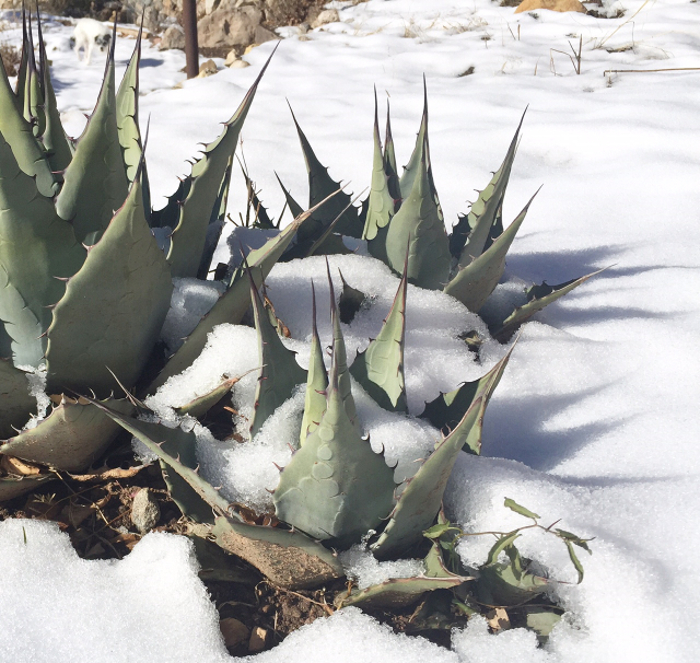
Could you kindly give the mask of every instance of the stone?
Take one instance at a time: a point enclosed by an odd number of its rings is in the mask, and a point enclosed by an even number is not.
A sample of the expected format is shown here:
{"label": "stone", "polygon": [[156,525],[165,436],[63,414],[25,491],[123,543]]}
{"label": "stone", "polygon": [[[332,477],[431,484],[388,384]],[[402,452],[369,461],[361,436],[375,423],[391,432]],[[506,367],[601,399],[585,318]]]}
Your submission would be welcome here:
{"label": "stone", "polygon": [[251,65],[250,64],[250,63],[242,59],[236,59],[229,65],[228,66],[233,69],[240,68],[245,68]]}
{"label": "stone", "polygon": [[339,15],[337,9],[327,9],[322,11],[321,11],[311,23],[311,28],[317,28],[327,24],[340,21]]}
{"label": "stone", "polygon": [[224,639],[225,645],[230,648],[234,648],[243,643],[248,641],[250,636],[249,630],[240,620],[233,618],[225,618],[220,620],[220,629]]}
{"label": "stone", "polygon": [[281,38],[274,32],[266,28],[261,25],[255,27],[254,42],[257,46],[258,45],[274,40],[278,40]]}
{"label": "stone", "polygon": [[165,30],[162,36],[161,41],[159,46],[161,50],[176,49],[180,49],[184,50],[185,46],[185,38],[184,31],[180,26],[172,25]]}
{"label": "stone", "polygon": [[232,11],[220,8],[216,9],[210,14],[201,19],[198,24],[198,34],[199,46],[205,48],[223,48],[244,47],[254,42],[256,27],[261,23],[263,16],[260,10],[251,6],[246,6]]}
{"label": "stone", "polygon": [[583,13],[587,12],[586,8],[577,0],[525,0],[515,9],[515,13],[527,12],[541,9],[545,9],[558,12],[569,12],[571,11]]}
{"label": "stone", "polygon": [[218,69],[215,63],[212,59],[210,59],[200,65],[198,77],[203,78],[210,76],[217,73]]}
{"label": "stone", "polygon": [[160,517],[160,507],[148,488],[141,488],[135,494],[132,502],[131,521],[141,534],[144,534],[151,530],[157,523]]}

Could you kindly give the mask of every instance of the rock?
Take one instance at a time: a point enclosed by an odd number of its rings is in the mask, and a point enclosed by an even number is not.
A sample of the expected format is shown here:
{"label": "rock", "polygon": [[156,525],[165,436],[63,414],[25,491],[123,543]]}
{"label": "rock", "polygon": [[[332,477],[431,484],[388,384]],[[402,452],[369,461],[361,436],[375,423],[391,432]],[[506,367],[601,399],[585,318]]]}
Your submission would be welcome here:
{"label": "rock", "polygon": [[223,48],[244,47],[254,42],[256,28],[261,23],[263,16],[260,10],[250,5],[231,11],[219,8],[198,22],[198,34],[199,46],[205,48]]}
{"label": "rock", "polygon": [[272,40],[279,40],[280,38],[276,33],[266,28],[261,25],[257,25],[255,29],[254,40],[255,45],[259,45]]}
{"label": "rock", "polygon": [[539,9],[545,9],[558,12],[566,12],[573,11],[583,13],[587,11],[579,0],[523,0],[520,5],[516,8],[515,13],[527,12]]}
{"label": "rock", "polygon": [[230,51],[227,55],[224,63],[226,67],[233,68],[244,68],[250,66],[248,62],[239,58],[235,50],[235,49]]}
{"label": "rock", "polygon": [[251,632],[249,641],[248,648],[250,652],[257,652],[262,651],[265,647],[267,636],[268,631],[262,627],[258,626]]}
{"label": "rock", "polygon": [[135,495],[132,502],[131,521],[141,534],[144,534],[153,528],[157,523],[160,517],[160,509],[158,504],[151,494],[148,488],[141,488]]}
{"label": "rock", "polygon": [[215,63],[212,59],[210,59],[200,65],[198,77],[203,78],[210,76],[217,73],[218,69]]}
{"label": "rock", "polygon": [[311,28],[317,28],[327,24],[340,21],[339,15],[337,9],[327,9],[322,11],[321,11],[311,23]]}
{"label": "rock", "polygon": [[234,648],[244,642],[247,642],[249,638],[249,629],[240,621],[234,618],[225,618],[220,620],[220,627],[224,640],[226,646],[230,648]]}
{"label": "rock", "polygon": [[235,59],[229,66],[228,64],[229,68],[245,68],[251,65],[250,64],[250,63],[242,59]]}
{"label": "rock", "polygon": [[184,30],[179,26],[172,25],[166,29],[161,38],[160,47],[161,50],[176,49],[180,49],[184,50],[185,46],[185,39]]}

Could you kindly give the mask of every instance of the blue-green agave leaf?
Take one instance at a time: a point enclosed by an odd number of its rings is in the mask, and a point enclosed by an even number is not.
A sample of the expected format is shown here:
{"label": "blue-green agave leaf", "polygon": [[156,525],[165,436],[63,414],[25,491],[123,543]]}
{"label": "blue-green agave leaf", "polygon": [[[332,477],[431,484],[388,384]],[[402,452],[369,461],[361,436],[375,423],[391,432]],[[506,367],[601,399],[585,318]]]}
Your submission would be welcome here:
{"label": "blue-green agave leaf", "polygon": [[15,95],[12,90],[4,67],[0,66],[0,133],[10,146],[15,159],[22,171],[28,175],[36,178],[36,187],[43,196],[52,197],[58,192],[59,185],[52,172],[43,147],[34,136],[32,126],[22,115],[23,102],[24,96],[19,99]]}
{"label": "blue-green agave leaf", "polygon": [[24,72],[25,76],[23,106],[23,116],[32,126],[34,135],[38,138],[42,136],[46,126],[46,120],[44,108],[44,96],[42,86],[42,81],[37,70],[34,51],[33,37],[30,14],[27,32],[28,46],[28,56],[25,70]]}
{"label": "blue-green agave leaf", "polygon": [[398,290],[390,311],[377,337],[371,341],[368,347],[357,355],[350,369],[350,373],[379,405],[389,411],[408,412],[405,386],[404,367],[405,320],[407,283],[406,268],[404,273],[400,281]]}
{"label": "blue-green agave leaf", "polygon": [[523,222],[534,197],[534,195],[513,222],[493,243],[487,250],[465,267],[461,268],[450,282],[445,286],[444,291],[459,300],[471,311],[477,314],[497,285],[504,271],[506,255],[519,229]]}
{"label": "blue-green agave leaf", "polygon": [[425,169],[430,170],[430,160],[428,144],[428,113],[427,86],[424,76],[424,105],[421,123],[414,148],[408,163],[405,167],[399,181],[401,196],[405,200],[411,193],[422,169],[421,162],[426,161]]}
{"label": "blue-green agave leaf", "polygon": [[254,566],[275,585],[292,590],[314,588],[344,576],[344,571],[338,559],[332,552],[299,531],[288,531],[280,528],[247,524],[225,517],[218,517],[212,529],[201,527],[194,532],[209,535],[224,550],[245,560]]}
{"label": "blue-green agave leaf", "polygon": [[147,223],[143,207],[143,196],[139,177],[132,186],[127,200],[112,220],[99,241],[90,249],[81,270],[67,282],[65,295],[53,310],[53,320],[48,330],[47,364],[49,389],[60,392],[64,386],[79,392],[88,387],[104,397],[118,385],[112,373],[129,389],[141,373],[158,339],[170,302],[173,287],[168,265]]}
{"label": "blue-green agave leaf", "polygon": [[255,394],[255,409],[250,428],[251,438],[255,437],[269,417],[281,405],[292,396],[296,386],[306,381],[307,372],[296,363],[295,353],[284,346],[264,307],[256,286],[251,274],[251,295],[256,329],[258,333],[258,343],[259,363],[261,367]]}
{"label": "blue-green agave leaf", "polygon": [[[60,300],[65,291],[65,279],[76,273],[85,259],[86,251],[76,240],[71,225],[57,217],[52,201],[37,191],[35,178],[24,173],[14,158],[11,147],[0,134],[0,315],[7,333],[12,340],[10,351],[15,365],[37,367],[43,359],[47,340],[42,337],[51,323],[52,313],[50,308]],[[8,356],[7,348],[0,348],[1,356]]]}
{"label": "blue-green agave leaf", "polygon": [[139,86],[139,67],[141,55],[142,26],[139,31],[134,49],[126,70],[116,94],[116,117],[119,141],[122,151],[122,156],[126,171],[127,180],[131,185],[140,169],[140,174],[144,197],[144,207],[148,219],[151,210],[150,189],[146,166],[143,160],[143,148],[139,125],[138,110]]}
{"label": "blue-green agave leaf", "polygon": [[[24,460],[49,466],[69,472],[82,472],[101,456],[116,436],[120,429],[103,411],[92,406],[90,402],[82,398],[70,399],[64,396],[60,404],[43,420],[38,423],[34,428],[23,430],[0,447],[0,453],[15,456]],[[117,412],[128,413],[134,408],[128,399],[118,400],[110,397],[103,404]]]}
{"label": "blue-green agave leaf", "polygon": [[469,431],[464,443],[464,452],[478,455],[481,451],[481,441],[484,417],[486,408],[494,391],[497,386],[510,359],[514,345],[503,358],[487,373],[477,380],[463,383],[459,388],[449,393],[441,394],[434,400],[426,404],[424,411],[418,416],[427,420],[434,426],[441,429],[444,435],[455,428],[476,399],[480,399],[481,404],[478,418],[475,424]]}
{"label": "blue-green agave leaf", "polygon": [[355,315],[362,307],[367,299],[365,293],[349,285],[344,278],[341,271],[338,269],[342,285],[342,290],[338,302],[339,320],[345,324],[350,324],[353,320]]}
{"label": "blue-green agave leaf", "polygon": [[254,98],[261,79],[271,59],[268,59],[258,76],[234,114],[224,125],[224,130],[218,138],[204,147],[203,154],[193,165],[190,177],[191,181],[187,195],[179,209],[177,224],[173,230],[168,258],[174,277],[195,277],[199,271],[205,246],[208,227],[214,210],[218,216],[224,203],[221,199],[222,191],[228,191],[232,160],[241,130]]}
{"label": "blue-green agave leaf", "polygon": [[526,292],[527,303],[514,309],[504,320],[496,322],[487,321],[493,338],[502,342],[506,342],[518,328],[538,312],[551,303],[562,297],[602,271],[602,269],[579,278],[570,280],[556,285],[549,285],[544,282],[540,285],[533,285]]}
{"label": "blue-green agave leaf", "polygon": [[383,559],[397,557],[417,544],[422,540],[424,531],[432,525],[440,509],[445,488],[452,470],[471,428],[476,424],[480,410],[481,401],[477,398],[454,430],[438,444],[433,452],[420,467],[414,477],[409,480],[399,498],[388,524],[371,548],[377,558]]}
{"label": "blue-green agave leaf", "polygon": [[387,118],[385,132],[385,139],[383,156],[385,173],[386,173],[388,180],[389,193],[395,201],[396,209],[400,204],[401,196],[394,142],[391,128],[390,113],[390,105],[387,99]]}
{"label": "blue-green agave leaf", "polygon": [[396,211],[397,202],[389,191],[389,178],[380,139],[376,91],[375,91],[374,149],[372,177],[367,211],[362,238],[368,242],[368,249],[374,257],[388,264],[388,260],[386,252],[386,238],[388,231],[388,226]]}
{"label": "blue-green agave leaf", "polygon": [[328,377],[324,362],[323,351],[318,334],[317,325],[315,290],[312,281],[312,334],[305,400],[300,437],[300,446],[304,444],[308,435],[317,428],[326,410],[326,393],[328,386]]}
{"label": "blue-green agave leaf", "polygon": [[167,466],[168,480],[174,491],[173,498],[185,514],[200,522],[213,522],[211,511],[218,515],[230,513],[230,503],[220,495],[219,491],[200,476],[195,453],[196,437],[193,431],[186,432],[179,428],[170,428],[158,423],[137,420],[92,399],[87,399],[120,426],[129,432],[145,445],[151,452],[157,455],[162,465]]}
{"label": "blue-green agave leaf", "polygon": [[12,436],[27,423],[36,408],[36,399],[29,394],[29,385],[25,372],[15,368],[9,360],[0,359],[0,439],[5,439]]}
{"label": "blue-green agave leaf", "polygon": [[239,378],[231,378],[222,381],[219,385],[205,394],[192,399],[189,403],[174,409],[179,416],[183,416],[187,415],[199,419],[203,417],[216,405],[231,392],[232,387],[238,382]]}
{"label": "blue-green agave leaf", "polygon": [[450,263],[449,242],[445,229],[443,216],[434,186],[429,165],[427,135],[421,148],[412,188],[405,198],[400,208],[389,224],[386,240],[386,249],[389,265],[396,273],[401,273],[406,260],[406,248],[408,245],[408,281],[420,287],[431,289],[442,289],[449,276]]}
{"label": "blue-green agave leaf", "polygon": [[[454,256],[459,258],[459,266],[464,267],[481,254],[490,246],[493,237],[497,237],[503,232],[502,221],[502,206],[516,153],[520,131],[524,120],[523,114],[504,160],[500,167],[494,174],[488,185],[479,194],[466,218],[466,235],[462,235],[458,230],[456,238],[454,230],[451,240],[451,250]],[[458,248],[460,242],[462,246]]]}
{"label": "blue-green agave leaf", "polygon": [[292,112],[292,117],[297,130],[305,160],[309,181],[309,207],[313,207],[336,192],[340,192],[315,212],[307,223],[299,231],[299,241],[303,242],[307,240],[315,241],[338,216],[339,218],[335,230],[340,234],[359,238],[362,233],[362,226],[359,221],[357,209],[351,205],[351,196],[340,190],[340,184],[332,179],[327,172],[327,168],[320,163]]}
{"label": "blue-green agave leaf", "polygon": [[330,374],[325,413],[319,425],[306,439],[304,444],[293,456],[280,475],[280,482],[273,496],[277,518],[313,537],[342,548],[357,543],[368,530],[376,528],[392,509],[394,488],[393,471],[386,463],[382,454],[375,453],[368,440],[363,440],[349,416],[339,388],[339,365],[334,355]]}
{"label": "blue-green agave leaf", "polygon": [[64,184],[56,200],[56,211],[61,218],[72,223],[77,239],[83,243],[94,244],[110,222],[116,210],[123,205],[128,193],[128,182],[119,139],[116,111],[114,50],[107,61],[104,81],[96,106],[78,143],[73,157],[64,174]]}
{"label": "blue-green agave leaf", "polygon": [[[202,320],[167,364],[148,389],[149,393],[153,393],[166,382],[169,377],[179,374],[191,365],[199,355],[206,344],[208,334],[217,325],[225,323],[238,324],[250,306],[250,286],[242,271],[237,271],[227,291],[222,295],[208,314]],[[308,213],[304,213],[278,235],[272,238],[261,247],[250,252],[246,259],[258,287],[288,246],[295,234],[299,225]]]}

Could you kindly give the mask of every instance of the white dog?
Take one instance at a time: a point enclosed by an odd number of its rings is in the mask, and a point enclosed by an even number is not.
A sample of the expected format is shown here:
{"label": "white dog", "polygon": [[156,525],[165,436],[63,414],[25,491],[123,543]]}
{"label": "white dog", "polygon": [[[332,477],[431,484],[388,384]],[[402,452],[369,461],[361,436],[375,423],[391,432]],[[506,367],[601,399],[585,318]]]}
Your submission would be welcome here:
{"label": "white dog", "polygon": [[84,51],[84,57],[86,64],[90,64],[93,48],[98,47],[100,52],[104,52],[109,48],[112,36],[112,32],[108,26],[94,19],[86,18],[82,18],[76,23],[73,35],[70,40],[71,47],[76,53],[80,61],[81,59],[80,51]]}

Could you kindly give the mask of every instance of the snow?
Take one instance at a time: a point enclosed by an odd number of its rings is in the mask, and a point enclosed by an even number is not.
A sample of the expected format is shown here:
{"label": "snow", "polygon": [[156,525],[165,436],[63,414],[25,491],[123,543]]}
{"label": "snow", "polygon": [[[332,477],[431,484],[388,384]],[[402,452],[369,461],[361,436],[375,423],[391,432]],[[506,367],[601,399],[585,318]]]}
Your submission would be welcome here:
{"label": "snow", "polygon": [[[566,663],[624,661],[684,663],[697,660],[700,595],[694,557],[700,541],[695,524],[700,506],[697,397],[700,266],[698,211],[700,207],[700,72],[610,73],[614,71],[697,68],[700,39],[699,4],[684,0],[606,2],[609,15],[623,7],[625,16],[610,19],[545,11],[521,15],[486,0],[371,0],[365,3],[334,2],[342,20],[301,38],[289,28],[262,82],[241,137],[248,170],[273,218],[284,204],[273,170],[301,203],[306,201],[306,173],[285,97],[329,173],[358,193],[369,183],[374,84],[383,110],[389,97],[399,164],[407,160],[420,119],[424,73],[429,93],[431,151],[435,180],[449,226],[500,164],[523,111],[528,108],[504,212],[511,221],[537,188],[544,184],[508,257],[508,274],[529,281],[558,283],[607,266],[607,270],[527,323],[485,419],[483,457],[461,457],[446,493],[448,514],[469,531],[508,530],[523,520],[502,506],[507,496],[567,530],[595,539],[583,560],[586,577],[578,586],[564,546],[553,537],[530,532],[519,539],[523,554],[535,556],[550,573],[568,613],[540,650],[532,634],[518,629],[491,637],[480,619],[453,634],[451,651],[391,632],[354,608],[302,628],[273,650],[249,658],[257,662],[418,661],[473,663],[508,660]],[[71,551],[67,537],[44,523],[1,522],[3,657],[14,661],[117,660],[170,661],[225,661],[215,611],[196,577],[187,542],[174,536],[147,535],[124,561],[82,561]],[[174,190],[199,142],[210,142],[235,109],[274,46],[266,43],[246,55],[252,67],[223,71],[211,78],[184,82],[182,52],[160,52],[145,43],[140,122],[151,121],[147,153],[155,206]],[[480,323],[438,294],[409,290],[407,375],[411,413],[418,414],[423,401],[485,372],[507,348],[489,342],[480,367],[464,354],[450,353],[450,330]],[[294,430],[301,401],[298,395],[254,441],[257,450],[242,453],[199,433],[199,451],[210,477],[219,473],[252,504],[270,501],[257,476],[276,476],[272,461],[285,464],[276,426]],[[151,404],[167,419],[170,408],[258,365],[253,332],[225,326],[216,330],[199,366],[164,387]],[[103,69],[97,57],[90,67],[78,64],[66,44],[71,29],[52,22],[45,29],[60,107],[71,133],[78,134],[96,96]],[[297,340],[289,343],[305,366],[310,322],[306,312],[313,277],[320,303],[328,300],[322,261],[310,261],[303,267],[279,265],[270,276],[270,297]],[[345,331],[350,358],[375,333],[393,298],[398,282],[351,256],[331,260],[334,281],[339,267],[352,286],[372,291],[372,305]],[[357,386],[358,413],[374,444],[386,444],[389,457],[391,442],[409,434],[416,442],[405,458],[430,450],[431,430],[377,411]],[[465,562],[482,562],[493,539],[468,536],[458,548]],[[250,374],[234,386],[234,397],[250,404],[256,376]],[[245,201],[245,186],[235,178],[229,212],[236,218]],[[133,40],[117,40],[118,78],[130,55]],[[424,339],[438,344],[445,359],[422,358],[420,348]],[[565,53],[582,38],[581,76]],[[321,337],[330,341],[326,309],[319,306]],[[0,35],[18,44],[16,23]],[[241,477],[252,472],[256,479],[247,487]]]}

